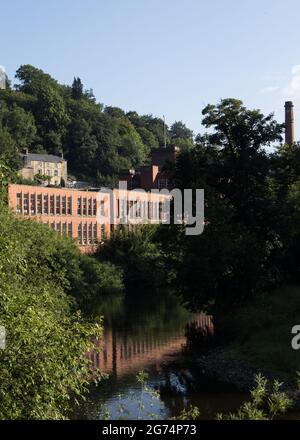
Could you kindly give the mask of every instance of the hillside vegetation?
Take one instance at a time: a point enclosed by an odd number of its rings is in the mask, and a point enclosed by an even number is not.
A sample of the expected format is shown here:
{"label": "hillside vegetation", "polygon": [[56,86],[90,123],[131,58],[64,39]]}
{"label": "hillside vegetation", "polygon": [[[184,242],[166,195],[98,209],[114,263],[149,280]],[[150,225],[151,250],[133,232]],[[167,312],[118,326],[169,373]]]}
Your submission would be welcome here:
{"label": "hillside vegetation", "polygon": [[[115,185],[120,169],[138,167],[149,162],[151,149],[164,145],[164,121],[160,118],[150,115],[139,116],[136,111],[124,112],[121,108],[106,106],[97,102],[91,90],[85,90],[80,78],[74,78],[73,85],[62,85],[48,74],[30,65],[22,65],[16,72],[16,84],[11,88],[9,81],[7,90],[0,90],[0,158],[4,153],[14,167],[18,162],[18,153],[26,146],[32,152],[45,152],[59,155],[63,152],[68,161],[69,171],[79,178],[99,184]],[[175,142],[183,148],[188,149],[193,146],[193,133],[182,122],[177,121],[167,131],[167,143]]]}

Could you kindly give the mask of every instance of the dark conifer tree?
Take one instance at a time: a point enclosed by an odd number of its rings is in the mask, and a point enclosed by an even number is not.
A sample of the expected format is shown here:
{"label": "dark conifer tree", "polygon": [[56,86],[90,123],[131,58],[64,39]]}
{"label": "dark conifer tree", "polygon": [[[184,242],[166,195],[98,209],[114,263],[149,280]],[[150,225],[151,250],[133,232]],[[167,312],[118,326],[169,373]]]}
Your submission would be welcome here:
{"label": "dark conifer tree", "polygon": [[74,77],[74,80],[72,86],[72,98],[77,100],[82,98],[83,94],[83,85],[80,78],[78,77]]}

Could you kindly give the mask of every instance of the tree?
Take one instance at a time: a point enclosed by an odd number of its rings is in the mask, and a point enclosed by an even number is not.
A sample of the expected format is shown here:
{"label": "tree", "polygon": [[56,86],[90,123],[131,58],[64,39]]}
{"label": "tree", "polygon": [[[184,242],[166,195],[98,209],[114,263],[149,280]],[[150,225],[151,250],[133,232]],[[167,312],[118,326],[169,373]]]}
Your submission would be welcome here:
{"label": "tree", "polygon": [[50,75],[43,72],[43,70],[36,68],[31,65],[22,65],[17,71],[15,76],[20,82],[20,84],[15,86],[16,90],[20,91],[24,93],[36,96],[40,92],[43,87],[47,86],[58,89],[58,85],[57,81],[53,79]]}
{"label": "tree", "polygon": [[49,86],[44,86],[38,93],[38,101],[35,107],[35,117],[39,135],[42,141],[46,136],[48,139],[48,151],[53,154],[58,154],[62,149],[62,137],[65,133],[69,119],[63,100],[58,91]]}
{"label": "tree", "polygon": [[83,96],[83,85],[80,78],[79,77],[75,78],[75,76],[73,81],[72,88],[72,98],[76,100],[78,100],[82,98]]}
{"label": "tree", "polygon": [[[117,182],[120,168],[138,167],[149,162],[151,149],[164,145],[164,134],[165,128],[164,121],[151,115],[140,116],[137,112],[130,112],[126,113],[119,107],[105,106],[101,103],[97,103],[92,90],[83,90],[83,85],[80,77],[74,77],[72,85],[62,85],[42,70],[28,64],[20,66],[15,75],[18,82],[12,90],[0,90],[0,121],[5,119],[1,116],[6,115],[7,122],[2,124],[16,142],[18,147],[29,146],[32,152],[45,152],[58,155],[63,150],[68,161],[70,170],[78,177],[99,184],[113,184]],[[190,149],[193,145],[192,139],[181,139],[177,138],[177,142],[182,148]],[[183,123],[176,123],[174,130],[179,135],[179,129],[189,137],[190,132]],[[167,127],[167,144],[171,141]]]}
{"label": "tree", "polygon": [[116,118],[124,118],[125,116],[125,112],[121,109],[118,107],[106,106],[104,110],[104,112],[111,116],[111,117]]}
{"label": "tree", "polygon": [[[132,231],[124,230],[116,231],[115,234],[98,249],[98,257],[100,261],[109,262],[117,266],[122,267],[124,274],[124,281],[126,288],[136,289],[138,285],[142,288],[148,288],[160,286],[165,284],[166,277],[159,247],[155,242],[154,237],[156,231],[156,227],[141,226]],[[157,274],[153,280],[153,273]]]}
{"label": "tree", "polygon": [[35,139],[37,132],[33,115],[29,112],[26,112],[23,108],[19,107],[14,104],[12,108],[7,111],[4,117],[3,123],[15,141],[19,148],[30,147]]}
{"label": "tree", "polygon": [[300,190],[300,145],[296,143],[292,145],[283,145],[276,150],[272,155],[272,175],[270,179],[270,185],[274,202],[276,206],[276,214],[272,222],[276,229],[280,242],[281,246],[277,253],[273,256],[274,260],[283,271],[285,279],[290,283],[298,283],[300,279],[299,274],[299,254],[300,232],[300,206],[299,202]]}
{"label": "tree", "polygon": [[64,93],[64,88],[59,85],[52,77],[41,70],[29,65],[23,65],[16,71],[16,77],[21,83],[15,86],[16,90],[24,94],[33,96],[35,99],[31,104],[30,109],[34,116],[37,129],[37,133],[36,140],[37,144],[42,144],[46,143],[46,149],[51,153],[57,154],[62,148],[62,136],[64,135],[69,119],[68,115],[66,111],[63,97]]}
{"label": "tree", "polygon": [[0,160],[10,167],[14,170],[20,169],[19,168],[21,163],[17,146],[15,142],[9,133],[6,129],[1,129],[0,127]]}
{"label": "tree", "polygon": [[205,226],[203,234],[195,237],[188,237],[178,228],[171,226],[173,240],[166,250],[176,265],[176,273],[174,284],[193,310],[207,310],[217,318],[223,314],[231,312],[250,298],[256,293],[273,286],[280,281],[280,267],[274,256],[281,246],[276,225],[276,202],[270,182],[273,174],[271,170],[272,161],[263,148],[281,137],[282,126],[276,123],[271,115],[265,117],[258,111],[247,110],[239,100],[225,100],[216,106],[209,106],[204,109],[204,124],[213,131],[197,138],[195,148],[189,151],[183,151],[177,159],[174,179],[178,188],[205,189]]}
{"label": "tree", "polygon": [[83,179],[90,178],[95,175],[95,159],[98,148],[97,138],[92,133],[91,127],[86,120],[78,119],[74,119],[70,124],[66,140],[68,147],[67,159],[68,159],[70,168],[76,175]]}
{"label": "tree", "polygon": [[136,127],[136,130],[140,136],[143,143],[147,148],[149,152],[153,148],[157,148],[158,146],[158,142],[157,140],[151,131],[144,127]]}
{"label": "tree", "polygon": [[[147,115],[139,116],[136,112],[132,111],[125,114],[130,121],[135,127],[138,131],[142,128],[147,129],[154,136],[155,142],[155,147],[162,146],[164,145],[164,140],[165,124],[163,119],[154,117],[151,115]],[[170,140],[168,133],[168,127],[166,131],[167,137],[167,144]]]}
{"label": "tree", "polygon": [[63,100],[59,94],[56,90],[48,86],[41,89],[38,93],[38,103],[36,111],[37,122],[42,129],[42,132],[45,132],[49,130],[54,130],[60,133],[65,129],[66,125],[69,121],[69,118],[66,112],[65,106]]}
{"label": "tree", "polygon": [[176,140],[180,139],[191,140],[193,139],[193,131],[187,128],[185,124],[181,121],[175,121],[173,125],[171,127],[169,131],[170,136],[172,140],[176,142]]}
{"label": "tree", "polygon": [[[59,419],[66,418],[75,400],[81,398],[87,389],[87,380],[93,372],[90,365],[85,353],[97,347],[93,341],[102,334],[100,324],[90,324],[82,318],[72,299],[66,292],[68,284],[65,274],[68,267],[67,261],[59,267],[57,258],[61,252],[61,240],[44,225],[15,218],[5,206],[1,205],[0,214],[1,229],[0,234],[0,323],[6,328],[7,342],[5,350],[0,350],[0,419]],[[73,242],[74,251],[79,252]]]}
{"label": "tree", "polygon": [[246,225],[262,223],[257,217],[257,213],[265,210],[265,216],[270,215],[270,210],[267,178],[270,162],[265,150],[266,147],[277,141],[281,141],[282,137],[283,125],[278,124],[274,119],[272,114],[265,117],[259,110],[247,110],[241,101],[233,99],[224,99],[217,105],[208,105],[202,112],[204,116],[203,125],[214,130],[212,134],[207,135],[207,143],[219,147],[219,163],[216,167],[216,173],[218,184],[216,189],[233,204],[238,221],[244,222]]}
{"label": "tree", "polygon": [[118,120],[118,132],[119,136],[118,147],[118,151],[121,156],[128,160],[128,167],[132,167],[136,168],[144,164],[149,154],[149,150],[147,148],[143,143],[139,135],[132,124],[126,119]]}

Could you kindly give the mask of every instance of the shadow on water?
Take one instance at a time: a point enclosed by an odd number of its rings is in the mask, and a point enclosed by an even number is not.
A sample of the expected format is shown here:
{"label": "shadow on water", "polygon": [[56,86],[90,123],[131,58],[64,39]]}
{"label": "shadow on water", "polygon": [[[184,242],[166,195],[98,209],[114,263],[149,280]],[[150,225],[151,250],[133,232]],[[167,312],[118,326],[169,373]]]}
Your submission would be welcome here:
{"label": "shadow on water", "polygon": [[[73,418],[88,419],[108,418],[113,420],[122,418],[131,419],[163,419],[176,416],[189,405],[199,406],[203,418],[210,419],[218,412],[235,411],[246,397],[231,388],[203,377],[195,361],[186,354],[186,333],[187,325],[193,323],[204,326],[208,325],[208,317],[202,314],[196,315],[187,311],[172,294],[164,292],[152,292],[133,298],[113,298],[97,311],[104,315],[104,338],[99,342],[101,349],[99,353],[91,353],[90,358],[94,365],[110,376],[96,386],[92,386],[86,400],[75,413]],[[152,392],[143,392],[135,376],[142,370],[148,373],[147,385],[152,390],[158,391],[154,396]],[[141,414],[141,402],[144,408]]]}

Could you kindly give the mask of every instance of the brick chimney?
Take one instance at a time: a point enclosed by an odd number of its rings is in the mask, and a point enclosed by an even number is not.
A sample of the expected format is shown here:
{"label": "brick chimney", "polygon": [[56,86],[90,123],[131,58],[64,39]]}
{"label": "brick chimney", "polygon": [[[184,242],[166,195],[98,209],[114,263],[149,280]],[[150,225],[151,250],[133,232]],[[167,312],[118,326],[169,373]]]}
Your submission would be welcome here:
{"label": "brick chimney", "polygon": [[285,102],[285,143],[289,145],[293,145],[295,141],[294,136],[294,106],[292,101],[289,101]]}

